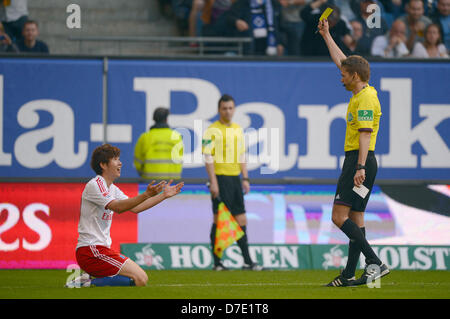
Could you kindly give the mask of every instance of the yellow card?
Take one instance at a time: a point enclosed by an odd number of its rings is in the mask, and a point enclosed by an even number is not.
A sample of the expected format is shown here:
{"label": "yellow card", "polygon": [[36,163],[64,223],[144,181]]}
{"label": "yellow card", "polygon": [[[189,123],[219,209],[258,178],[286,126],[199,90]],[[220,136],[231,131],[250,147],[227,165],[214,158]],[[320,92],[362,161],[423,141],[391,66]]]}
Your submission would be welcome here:
{"label": "yellow card", "polygon": [[333,11],[333,9],[329,8],[327,8],[320,17],[319,21],[321,21],[328,18],[328,17]]}

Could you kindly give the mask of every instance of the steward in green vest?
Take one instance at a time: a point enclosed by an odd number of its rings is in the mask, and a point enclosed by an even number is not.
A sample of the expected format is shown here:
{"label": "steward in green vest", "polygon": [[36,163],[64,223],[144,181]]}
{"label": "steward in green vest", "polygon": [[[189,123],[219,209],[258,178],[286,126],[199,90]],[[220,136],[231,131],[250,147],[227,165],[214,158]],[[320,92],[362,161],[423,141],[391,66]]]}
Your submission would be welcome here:
{"label": "steward in green vest", "polygon": [[141,134],[135,146],[134,157],[134,165],[140,177],[146,179],[180,179],[182,171],[183,149],[183,145],[182,136],[176,131],[170,128],[167,123],[167,118],[169,114],[169,109],[160,107],[155,110],[153,117],[155,123],[148,132]]}

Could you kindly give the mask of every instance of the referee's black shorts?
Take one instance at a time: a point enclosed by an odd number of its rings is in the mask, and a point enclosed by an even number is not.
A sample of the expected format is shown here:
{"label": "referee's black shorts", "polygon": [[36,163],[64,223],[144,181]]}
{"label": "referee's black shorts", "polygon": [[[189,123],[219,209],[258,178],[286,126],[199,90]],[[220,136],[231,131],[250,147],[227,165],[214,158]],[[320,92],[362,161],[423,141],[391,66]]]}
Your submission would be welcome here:
{"label": "referee's black shorts", "polygon": [[369,189],[369,192],[364,199],[352,190],[354,186],[354,176],[356,172],[356,167],[358,163],[358,156],[359,150],[345,152],[345,158],[341,174],[339,178],[335,195],[334,203],[351,207],[351,211],[364,212],[368,202],[374,183],[378,167],[377,164],[376,158],[373,151],[369,151],[365,164],[366,168],[365,172],[366,176],[363,185]]}
{"label": "referee's black shorts", "polygon": [[[240,176],[236,176],[216,175],[218,183],[219,191],[219,197],[225,204],[230,211],[233,216],[245,213],[244,199],[241,181]],[[216,199],[212,199],[212,203],[213,213],[217,214],[218,210],[218,206],[220,202],[218,198],[214,198]]]}

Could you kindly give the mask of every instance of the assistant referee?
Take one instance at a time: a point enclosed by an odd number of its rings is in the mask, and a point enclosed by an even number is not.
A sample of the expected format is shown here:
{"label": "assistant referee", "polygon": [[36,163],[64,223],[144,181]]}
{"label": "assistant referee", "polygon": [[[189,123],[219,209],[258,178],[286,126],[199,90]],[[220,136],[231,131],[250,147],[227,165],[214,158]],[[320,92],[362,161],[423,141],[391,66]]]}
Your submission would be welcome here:
{"label": "assistant referee", "polygon": [[[262,267],[252,261],[249,252],[248,241],[246,229],[247,221],[245,213],[244,197],[243,194],[247,194],[250,189],[250,184],[245,156],[245,143],[242,129],[238,124],[231,122],[235,111],[235,102],[232,96],[225,94],[219,99],[218,106],[219,120],[210,125],[204,134],[202,141],[202,151],[204,155],[206,168],[210,183],[210,190],[214,216],[210,234],[211,245],[214,258],[214,271],[228,270],[221,262],[220,258],[214,253],[214,248],[218,215],[218,207],[220,200],[224,202],[244,232],[244,235],[237,242],[242,252],[244,263],[243,269],[248,270],[262,270]],[[242,173],[242,183],[240,176]]]}

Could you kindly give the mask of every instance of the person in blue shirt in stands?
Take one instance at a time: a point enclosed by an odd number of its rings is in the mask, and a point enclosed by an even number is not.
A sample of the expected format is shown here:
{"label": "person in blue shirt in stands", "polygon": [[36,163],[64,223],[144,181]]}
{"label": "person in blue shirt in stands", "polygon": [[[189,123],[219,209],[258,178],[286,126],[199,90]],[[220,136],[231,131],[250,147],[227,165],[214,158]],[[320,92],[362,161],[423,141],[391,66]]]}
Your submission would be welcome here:
{"label": "person in blue shirt in stands", "polygon": [[35,53],[43,53],[48,54],[49,50],[47,45],[44,41],[37,40],[39,33],[38,25],[36,21],[30,20],[24,23],[22,33],[24,38],[18,42],[17,46],[20,52]]}

